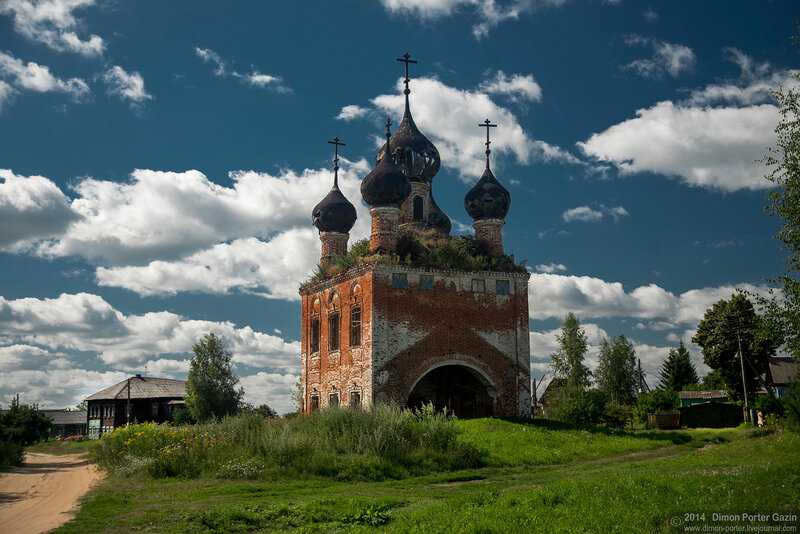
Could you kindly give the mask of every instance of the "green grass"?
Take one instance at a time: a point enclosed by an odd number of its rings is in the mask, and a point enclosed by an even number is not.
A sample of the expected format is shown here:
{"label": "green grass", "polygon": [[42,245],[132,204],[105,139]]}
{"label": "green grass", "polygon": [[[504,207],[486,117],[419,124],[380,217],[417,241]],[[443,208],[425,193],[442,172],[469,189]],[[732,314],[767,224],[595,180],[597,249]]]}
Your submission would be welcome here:
{"label": "green grass", "polygon": [[[121,532],[266,532],[288,530],[303,532],[422,532],[683,532],[670,526],[670,519],[688,512],[702,513],[781,512],[797,511],[800,500],[800,435],[788,433],[766,433],[745,429],[621,434],[589,433],[494,420],[458,421],[464,432],[460,438],[489,448],[490,467],[377,482],[347,482],[317,477],[256,481],[164,479],[112,477],[88,496],[75,520],[58,530],[63,533]],[[537,450],[545,460],[537,462]]]}
{"label": "green grass", "polygon": [[42,442],[26,447],[26,452],[40,453],[57,455],[68,454],[77,454],[89,452],[95,442],[93,440],[75,441],[66,441],[53,440]]}

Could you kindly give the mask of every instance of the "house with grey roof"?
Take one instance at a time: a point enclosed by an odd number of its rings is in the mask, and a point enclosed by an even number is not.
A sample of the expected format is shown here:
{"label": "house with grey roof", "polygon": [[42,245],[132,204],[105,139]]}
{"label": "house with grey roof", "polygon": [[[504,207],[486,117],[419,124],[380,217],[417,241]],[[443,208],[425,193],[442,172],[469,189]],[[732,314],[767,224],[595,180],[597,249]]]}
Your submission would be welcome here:
{"label": "house with grey roof", "polygon": [[781,398],[786,394],[790,386],[800,378],[800,361],[791,357],[770,357],[767,372],[767,384],[774,392],[776,397]]}
{"label": "house with grey roof", "polygon": [[87,411],[81,410],[53,409],[40,409],[39,412],[49,418],[52,423],[50,433],[50,437],[55,438],[63,438],[73,436],[85,436],[87,427]]}
{"label": "house with grey roof", "polygon": [[113,429],[130,423],[155,422],[159,423],[171,420],[173,413],[176,408],[184,405],[186,382],[182,380],[152,377],[146,377],[139,374],[106,388],[86,398],[88,433],[89,438],[97,438]]}

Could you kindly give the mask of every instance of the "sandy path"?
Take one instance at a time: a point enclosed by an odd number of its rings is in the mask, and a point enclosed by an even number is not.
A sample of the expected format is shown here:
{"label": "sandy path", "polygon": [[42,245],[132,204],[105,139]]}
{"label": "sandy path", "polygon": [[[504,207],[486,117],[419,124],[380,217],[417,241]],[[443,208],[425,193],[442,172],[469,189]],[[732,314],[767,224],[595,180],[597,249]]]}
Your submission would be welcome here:
{"label": "sandy path", "polygon": [[0,474],[0,533],[17,534],[40,533],[54,529],[71,519],[79,499],[102,477],[102,473],[82,455],[54,455],[34,453],[27,453],[24,465],[6,473]]}

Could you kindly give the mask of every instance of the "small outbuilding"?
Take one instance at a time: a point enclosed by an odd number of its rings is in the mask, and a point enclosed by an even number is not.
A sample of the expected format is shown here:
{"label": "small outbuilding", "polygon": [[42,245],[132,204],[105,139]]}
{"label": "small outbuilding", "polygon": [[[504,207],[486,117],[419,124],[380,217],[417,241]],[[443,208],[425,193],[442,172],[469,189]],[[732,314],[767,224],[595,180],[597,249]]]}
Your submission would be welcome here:
{"label": "small outbuilding", "polygon": [[49,409],[43,409],[38,411],[49,418],[52,423],[50,437],[60,439],[77,436],[85,436],[87,432],[87,411],[83,410]]}
{"label": "small outbuilding", "polygon": [[720,390],[701,390],[699,391],[683,391],[679,392],[680,406],[682,408],[709,402],[726,402],[728,399],[728,395],[726,391]]}
{"label": "small outbuilding", "polygon": [[102,434],[129,423],[155,422],[159,423],[171,420],[174,410],[184,404],[186,381],[165,378],[147,377],[138,374],[132,377],[100,391],[87,398],[87,414],[88,436],[92,438],[99,438]]}

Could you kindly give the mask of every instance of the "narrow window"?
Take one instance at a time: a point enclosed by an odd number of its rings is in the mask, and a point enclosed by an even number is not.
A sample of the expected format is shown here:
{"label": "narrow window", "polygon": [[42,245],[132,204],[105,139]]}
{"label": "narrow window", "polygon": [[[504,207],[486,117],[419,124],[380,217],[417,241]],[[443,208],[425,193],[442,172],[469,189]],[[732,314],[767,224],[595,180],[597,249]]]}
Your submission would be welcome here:
{"label": "narrow window", "polygon": [[159,404],[156,402],[154,402],[153,401],[151,411],[152,409],[152,416],[153,418],[157,418],[159,413]]}
{"label": "narrow window", "polygon": [[320,344],[320,321],[318,317],[314,317],[311,321],[311,341],[310,346],[311,353],[319,352]]}
{"label": "narrow window", "polygon": [[350,347],[361,346],[361,326],[362,322],[361,315],[361,306],[354,306],[351,310],[350,333]]}
{"label": "narrow window", "polygon": [[473,279],[472,282],[472,291],[475,292],[481,293],[485,292],[485,280],[481,279]]}
{"label": "narrow window", "polygon": [[413,200],[413,221],[421,221],[423,218],[423,199],[419,196],[415,196]]}
{"label": "narrow window", "polygon": [[421,275],[420,278],[420,288],[428,290],[433,288],[433,275]]}
{"label": "narrow window", "polygon": [[310,410],[311,408],[311,412],[315,412],[319,410],[319,396],[315,394],[313,395],[312,395],[310,399],[311,405]]}
{"label": "narrow window", "polygon": [[328,347],[330,351],[335,351],[339,350],[340,344],[339,335],[340,337],[340,316],[338,312],[329,315],[329,330],[328,335],[329,347]]}
{"label": "narrow window", "polygon": [[334,408],[338,407],[339,405],[339,396],[338,392],[331,392],[329,396],[329,407]]}
{"label": "narrow window", "polygon": [[407,275],[406,273],[392,273],[392,287],[402,289],[407,288],[408,284]]}
{"label": "narrow window", "polygon": [[350,394],[349,404],[350,408],[357,409],[361,407],[361,397],[359,391],[351,391]]}
{"label": "narrow window", "polygon": [[510,287],[509,280],[496,280],[496,293],[499,295],[510,295]]}

